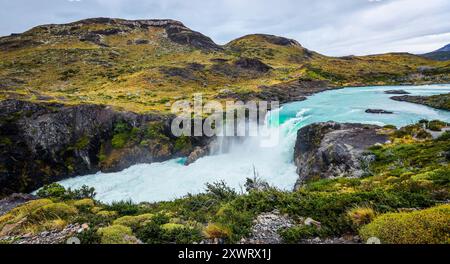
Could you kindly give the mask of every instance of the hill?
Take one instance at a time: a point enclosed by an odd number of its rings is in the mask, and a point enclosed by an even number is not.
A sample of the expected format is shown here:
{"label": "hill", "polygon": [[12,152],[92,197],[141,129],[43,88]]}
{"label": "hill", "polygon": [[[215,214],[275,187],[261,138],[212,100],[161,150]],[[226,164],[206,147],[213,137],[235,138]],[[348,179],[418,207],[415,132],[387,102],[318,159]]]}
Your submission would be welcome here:
{"label": "hill", "polygon": [[447,45],[437,50],[423,55],[424,57],[429,58],[435,60],[443,61],[447,61],[450,60],[450,44]]}
{"label": "hill", "polygon": [[[302,47],[297,41],[270,35],[250,35],[234,40],[223,46],[217,45],[210,38],[188,28],[180,22],[172,20],[131,20],[103,18],[94,18],[61,25],[43,25],[22,33],[0,38],[0,100],[17,99],[38,102],[55,102],[67,104],[89,103],[110,105],[119,108],[136,112],[146,112],[150,111],[167,112],[171,102],[201,92],[206,98],[224,100],[229,97],[246,99],[253,98],[263,98],[269,86],[271,94],[285,93],[286,89],[303,89],[301,94],[322,89],[325,83],[325,87],[411,83],[449,82],[450,63],[434,61],[418,56],[403,53],[339,58],[325,56]],[[306,81],[306,85],[297,85]],[[285,99],[293,100],[299,97]]]}

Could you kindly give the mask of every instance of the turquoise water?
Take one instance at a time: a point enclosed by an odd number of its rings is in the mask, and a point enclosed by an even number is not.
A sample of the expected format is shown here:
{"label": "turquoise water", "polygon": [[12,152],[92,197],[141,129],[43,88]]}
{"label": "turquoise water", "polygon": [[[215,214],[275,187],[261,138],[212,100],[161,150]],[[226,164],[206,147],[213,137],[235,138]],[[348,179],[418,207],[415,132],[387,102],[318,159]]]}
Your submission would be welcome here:
{"label": "turquoise water", "polygon": [[[280,112],[280,122],[283,123],[299,116],[307,117],[301,122],[297,122],[297,127],[317,122],[322,122],[327,121],[365,123],[383,125],[390,124],[398,126],[402,126],[416,122],[422,119],[439,119],[445,121],[450,121],[450,114],[448,111],[438,110],[421,105],[394,101],[389,98],[393,96],[383,92],[387,90],[401,89],[409,92],[413,95],[433,95],[446,93],[450,93],[450,85],[430,85],[428,86],[414,86],[396,87],[396,86],[352,88],[347,88],[339,90],[325,92],[311,96],[306,101],[291,103],[283,106]],[[374,109],[381,109],[394,112],[394,115],[380,114],[369,114],[364,112],[369,108]],[[304,112],[299,115],[299,110]]]}
{"label": "turquoise water", "polygon": [[[78,188],[84,185],[95,187],[98,193],[97,198],[105,202],[130,199],[136,202],[149,201],[147,202],[170,200],[181,197],[189,193],[193,194],[202,192],[206,183],[216,182],[222,180],[232,187],[242,191],[246,178],[253,177],[254,167],[261,178],[280,189],[291,190],[297,179],[296,168],[293,162],[293,155],[296,136],[298,129],[311,123],[328,121],[364,123],[381,125],[392,124],[398,126],[402,126],[416,122],[421,119],[439,119],[450,123],[450,112],[430,108],[425,106],[403,102],[394,101],[383,91],[397,89],[403,89],[414,95],[429,95],[450,93],[450,85],[428,85],[430,86],[372,87],[348,88],[324,92],[310,97],[306,101],[290,103],[277,110],[280,115],[279,121],[274,117],[275,111],[268,115],[268,125],[261,128],[266,134],[256,137],[250,137],[241,142],[218,142],[218,144],[228,144],[229,151],[225,153],[218,152],[214,155],[203,158],[187,167],[183,165],[184,159],[177,159],[159,163],[137,165],[118,173],[102,173],[69,179],[61,182],[65,187]],[[369,108],[381,109],[393,111],[394,115],[368,114],[364,111]],[[268,145],[261,142],[268,142],[274,143]]]}

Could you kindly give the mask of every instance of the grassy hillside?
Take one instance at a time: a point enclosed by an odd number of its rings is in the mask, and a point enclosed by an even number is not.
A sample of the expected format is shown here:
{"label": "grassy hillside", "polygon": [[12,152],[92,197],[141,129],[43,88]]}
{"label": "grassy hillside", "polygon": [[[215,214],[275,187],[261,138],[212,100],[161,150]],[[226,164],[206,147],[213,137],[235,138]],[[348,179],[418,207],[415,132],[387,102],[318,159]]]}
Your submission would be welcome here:
{"label": "grassy hillside", "polygon": [[85,103],[106,104],[137,112],[158,111],[169,111],[169,103],[182,98],[188,98],[194,93],[202,92],[208,98],[215,98],[225,89],[239,93],[258,92],[262,85],[273,85],[300,79],[305,80],[325,80],[335,85],[358,85],[404,83],[443,82],[449,79],[450,66],[448,62],[438,62],[408,54],[392,54],[357,57],[332,58],[307,50],[295,41],[279,37],[263,35],[250,35],[233,41],[222,47],[215,44],[208,37],[184,27],[181,23],[169,20],[130,21],[114,19],[90,19],[63,25],[47,25],[34,28],[22,34],[0,38],[0,99],[17,98],[35,101],[56,101],[71,104]]}

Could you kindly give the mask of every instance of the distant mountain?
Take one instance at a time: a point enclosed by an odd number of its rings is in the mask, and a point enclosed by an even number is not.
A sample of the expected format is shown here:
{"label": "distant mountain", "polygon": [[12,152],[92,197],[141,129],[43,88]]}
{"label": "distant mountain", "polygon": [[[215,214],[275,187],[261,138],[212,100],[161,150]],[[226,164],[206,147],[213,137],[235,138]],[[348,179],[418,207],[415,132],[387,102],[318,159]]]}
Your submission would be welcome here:
{"label": "distant mountain", "polygon": [[434,60],[445,61],[450,60],[450,44],[447,45],[435,51],[425,54],[421,55],[423,56]]}

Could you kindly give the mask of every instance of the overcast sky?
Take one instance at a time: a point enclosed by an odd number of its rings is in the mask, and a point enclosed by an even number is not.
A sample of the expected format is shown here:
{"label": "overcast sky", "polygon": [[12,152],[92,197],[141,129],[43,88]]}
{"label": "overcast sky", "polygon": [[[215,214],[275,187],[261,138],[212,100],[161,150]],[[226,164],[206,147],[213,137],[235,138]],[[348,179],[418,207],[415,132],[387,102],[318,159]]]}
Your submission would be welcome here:
{"label": "overcast sky", "polygon": [[0,0],[0,35],[22,32],[36,25],[55,23],[64,23],[91,17],[111,17],[133,19],[169,18],[179,20],[192,29],[209,36],[217,43],[224,44],[233,39],[250,33],[268,33],[296,39],[304,46],[327,55],[358,55],[400,51],[415,53],[422,53],[434,50],[450,43],[450,0]]}

